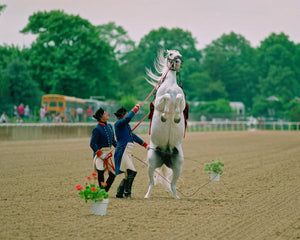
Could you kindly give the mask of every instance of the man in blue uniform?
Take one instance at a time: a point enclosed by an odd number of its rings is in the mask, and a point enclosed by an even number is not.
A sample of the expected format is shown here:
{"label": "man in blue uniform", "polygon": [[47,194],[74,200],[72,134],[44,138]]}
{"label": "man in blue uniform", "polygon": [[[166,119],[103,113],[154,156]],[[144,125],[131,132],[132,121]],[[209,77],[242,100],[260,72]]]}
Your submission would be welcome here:
{"label": "man in blue uniform", "polygon": [[116,147],[116,143],[113,130],[112,125],[107,123],[109,117],[108,113],[101,108],[99,108],[93,116],[98,122],[97,126],[93,129],[92,134],[90,141],[90,146],[93,150],[94,162],[94,166],[97,171],[98,175],[98,179],[99,187],[102,188],[101,182],[104,183],[104,173],[106,169],[109,175],[106,184],[105,188],[106,192],[108,192],[115,178],[115,170],[113,156],[112,152],[113,150],[112,146]]}
{"label": "man in blue uniform", "polygon": [[134,116],[139,110],[139,105],[137,104],[128,114],[127,111],[124,107],[121,107],[115,114],[118,119],[114,126],[115,128],[115,132],[117,140],[117,147],[114,155],[116,175],[120,174],[124,172],[125,178],[121,182],[117,190],[116,198],[123,198],[123,194],[125,194],[125,198],[131,198],[131,194],[132,184],[137,172],[135,168],[130,154],[133,147],[133,143],[135,142],[144,147],[148,150],[149,149],[148,144],[132,132],[129,123]]}

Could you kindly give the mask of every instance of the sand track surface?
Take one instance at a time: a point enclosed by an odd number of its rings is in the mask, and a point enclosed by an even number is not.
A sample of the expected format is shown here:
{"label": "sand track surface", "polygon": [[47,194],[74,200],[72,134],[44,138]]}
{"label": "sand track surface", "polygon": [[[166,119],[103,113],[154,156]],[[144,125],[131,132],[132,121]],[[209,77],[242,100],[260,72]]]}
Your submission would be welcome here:
{"label": "sand track surface", "polygon": [[[123,176],[118,175],[110,191],[111,196],[106,216],[92,216],[90,205],[79,198],[74,185],[84,184],[86,178],[92,171],[92,153],[89,147],[89,139],[26,141],[0,142],[0,181],[1,185],[0,198],[0,239],[154,239],[228,239],[232,240],[277,239],[300,239],[300,132],[266,131],[245,132],[188,133],[182,144],[185,157],[182,173],[177,185],[181,200],[174,200],[172,194],[159,185],[154,187],[150,199],[143,199],[148,187],[148,180],[146,163],[146,150],[138,145],[134,147],[134,160],[138,173],[133,185],[133,198],[129,200],[115,198],[116,189]],[[225,164],[220,182],[210,182],[209,176],[204,170],[204,163],[220,157]],[[149,135],[139,135],[148,142]]]}

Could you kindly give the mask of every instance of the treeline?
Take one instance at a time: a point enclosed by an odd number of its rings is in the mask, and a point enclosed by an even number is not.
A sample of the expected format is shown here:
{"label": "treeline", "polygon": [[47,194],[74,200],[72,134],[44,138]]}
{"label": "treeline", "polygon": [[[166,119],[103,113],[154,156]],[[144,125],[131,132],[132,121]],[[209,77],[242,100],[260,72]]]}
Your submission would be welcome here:
{"label": "treeline", "polygon": [[[177,28],[168,29],[163,27],[151,31],[141,39],[138,44],[131,40],[125,29],[112,22],[104,25],[94,26],[89,21],[77,16],[67,14],[60,10],[55,10],[48,12],[37,12],[30,16],[27,25],[20,32],[24,34],[36,34],[36,40],[29,47],[7,46],[0,46],[0,110],[5,111],[20,103],[28,104],[32,108],[40,105],[40,101],[43,94],[53,93],[86,98],[93,96],[104,96],[108,100],[114,100],[120,102],[143,100],[153,88],[145,80],[145,67],[153,69],[153,61],[160,49],[175,49],[181,52],[184,61],[178,78],[182,81],[187,100],[197,102],[220,102],[239,101],[245,104],[247,114],[257,116],[280,115],[291,121],[300,121],[300,44],[289,40],[289,36],[283,33],[277,34],[273,33],[263,40],[258,47],[252,47],[249,41],[239,34],[232,32],[228,34],[224,34],[201,50],[196,47],[197,41],[190,32]],[[192,107],[191,111],[204,113],[215,112],[217,107],[204,108],[201,104],[197,107]]]}

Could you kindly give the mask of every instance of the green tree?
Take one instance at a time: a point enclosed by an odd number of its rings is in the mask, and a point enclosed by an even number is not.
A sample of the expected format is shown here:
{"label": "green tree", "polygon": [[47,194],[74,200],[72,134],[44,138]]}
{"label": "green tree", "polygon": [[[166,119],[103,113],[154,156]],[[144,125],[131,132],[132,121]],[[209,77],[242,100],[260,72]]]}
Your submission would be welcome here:
{"label": "green tree", "polygon": [[[293,60],[295,64],[295,72],[297,81],[300,85],[300,44],[299,42],[296,46],[296,51],[294,55]],[[297,96],[300,97],[300,93],[299,92]]]}
{"label": "green tree", "polygon": [[124,56],[129,52],[133,51],[135,47],[135,44],[133,40],[132,41],[128,34],[124,29],[124,28],[120,26],[116,26],[115,22],[110,22],[107,24],[97,26],[98,29],[100,33],[100,38],[110,44],[110,46],[114,49],[114,53],[116,57],[121,64],[125,62]]}
{"label": "green tree", "polygon": [[230,102],[228,100],[224,99],[216,99],[218,100],[201,103],[197,106],[196,110],[198,113],[205,114],[224,113],[222,114],[232,113],[232,110],[230,106]]}
{"label": "green tree", "polygon": [[300,122],[300,102],[298,99],[298,102],[292,105],[294,106],[290,109],[290,121],[296,122]]}
{"label": "green tree", "polygon": [[13,47],[0,47],[1,56],[0,61],[1,68],[0,77],[0,106],[1,110],[6,112],[11,115],[11,110],[13,105],[17,105],[21,103],[27,104],[31,107],[35,106],[40,104],[40,98],[42,94],[38,87],[37,83],[32,80],[28,67],[27,61],[24,56],[24,50],[22,51],[17,47],[11,46]]}
{"label": "green tree", "polygon": [[135,96],[133,95],[124,95],[119,102],[119,104],[125,107],[127,111],[129,111],[134,107],[137,102],[137,100]]}
{"label": "green tree", "polygon": [[198,73],[200,72],[193,72],[188,78],[185,85],[185,92],[188,100],[199,101],[212,101],[216,99],[223,98],[227,98],[227,93],[225,89],[225,87],[221,81],[212,81],[212,80],[208,73],[206,72]]}
{"label": "green tree", "polygon": [[296,81],[295,74],[291,69],[287,67],[275,66],[271,66],[267,77],[265,78],[260,78],[259,82],[261,95],[265,96],[266,97],[275,96],[283,100],[283,102],[288,102],[294,98],[298,93],[299,95],[299,87],[300,86],[296,87],[298,85]]}
{"label": "green tree", "polygon": [[0,14],[1,14],[2,10],[3,12],[6,7],[6,5],[0,5]]}
{"label": "green tree", "polygon": [[244,37],[233,32],[229,34],[224,34],[219,38],[207,46],[204,50],[203,68],[210,76],[213,82],[220,82],[225,85],[225,89],[228,94],[228,98],[232,101],[241,101],[250,107],[252,104],[252,98],[256,91],[256,87],[258,79],[257,75],[255,72],[255,49],[251,47],[250,43]]}
{"label": "green tree", "polygon": [[98,29],[86,20],[77,16],[65,14],[64,11],[54,10],[49,12],[38,12],[29,17],[29,22],[25,28],[20,32],[25,33],[30,33],[38,35],[36,42],[32,44],[29,59],[30,65],[34,80],[39,83],[40,88],[46,93],[55,93],[86,98],[92,95],[104,95],[108,98],[113,98],[115,95],[115,89],[117,85],[116,78],[116,70],[118,65],[114,55],[113,50],[106,41],[100,39],[100,33]]}
{"label": "green tree", "polygon": [[[273,33],[263,41],[257,51],[257,62],[259,73],[258,93],[262,98],[256,98],[254,106],[259,106],[264,105],[261,99],[266,99],[271,96],[276,96],[279,100],[279,102],[267,103],[268,109],[272,108],[277,114],[289,111],[288,107],[288,103],[294,99],[295,97],[300,95],[300,83],[298,66],[300,65],[297,61],[300,57],[296,45],[291,41],[290,41],[288,36],[283,33],[277,34]],[[272,104],[272,106],[268,105]]]}

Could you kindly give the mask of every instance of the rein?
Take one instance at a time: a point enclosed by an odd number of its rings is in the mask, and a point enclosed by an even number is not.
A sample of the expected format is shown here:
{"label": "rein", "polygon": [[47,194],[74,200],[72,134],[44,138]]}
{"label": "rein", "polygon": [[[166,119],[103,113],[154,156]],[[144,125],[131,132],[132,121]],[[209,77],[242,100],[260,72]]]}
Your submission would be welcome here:
{"label": "rein", "polygon": [[[157,90],[158,85],[162,82],[163,82],[166,77],[166,76],[171,68],[175,61],[175,58],[171,63],[169,67],[168,68],[168,69],[163,75],[154,87],[150,93],[146,98],[140,105],[141,106],[146,102],[153,93],[156,88]],[[148,114],[144,116],[142,120],[138,122],[138,124],[133,128],[132,132],[141,124],[150,113],[150,111]]]}
{"label": "rein", "polygon": [[166,77],[167,74],[171,68],[174,63],[174,60],[173,60],[168,68],[168,69],[157,83],[153,89],[147,97],[140,105],[141,106],[146,102],[153,93],[156,88],[157,88],[161,81],[162,83]]}

